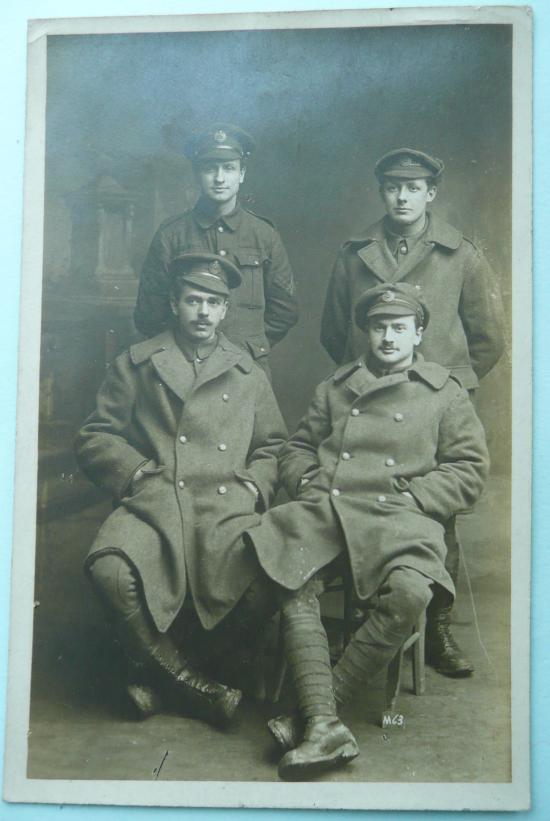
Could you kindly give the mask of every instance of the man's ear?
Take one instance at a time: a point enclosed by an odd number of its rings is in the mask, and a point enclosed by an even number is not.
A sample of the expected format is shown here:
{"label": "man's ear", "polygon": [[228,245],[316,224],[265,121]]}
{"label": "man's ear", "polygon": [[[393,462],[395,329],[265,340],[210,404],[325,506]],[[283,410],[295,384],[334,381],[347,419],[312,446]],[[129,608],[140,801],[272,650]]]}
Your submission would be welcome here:
{"label": "man's ear", "polygon": [[240,172],[240,184],[242,184],[244,180],[246,173],[246,167],[245,165],[241,165]]}
{"label": "man's ear", "polygon": [[229,305],[229,300],[227,299],[225,299],[223,307],[222,320],[225,318]]}
{"label": "man's ear", "polygon": [[419,345],[421,343],[424,329],[421,325],[420,327],[416,329],[416,338],[414,344],[415,347]]}
{"label": "man's ear", "polygon": [[176,316],[178,312],[177,309],[177,302],[176,298],[174,294],[170,294],[169,300],[170,304],[171,311],[174,316]]}
{"label": "man's ear", "polygon": [[427,196],[427,200],[428,202],[432,202],[435,198],[437,194],[437,186],[433,186],[428,189]]}

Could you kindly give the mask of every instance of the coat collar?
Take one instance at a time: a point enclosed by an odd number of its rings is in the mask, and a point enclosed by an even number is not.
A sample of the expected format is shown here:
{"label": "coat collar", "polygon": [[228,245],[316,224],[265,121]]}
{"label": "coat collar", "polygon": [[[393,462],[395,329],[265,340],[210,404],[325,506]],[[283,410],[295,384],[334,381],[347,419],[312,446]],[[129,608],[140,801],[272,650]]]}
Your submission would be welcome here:
{"label": "coat collar", "polygon": [[364,356],[342,366],[336,370],[332,377],[332,381],[336,384],[345,383],[346,387],[359,396],[411,379],[420,379],[436,390],[441,390],[450,377],[450,372],[439,364],[432,362],[426,362],[421,353],[416,353],[414,362],[408,370],[380,377],[375,376],[366,366]]}
{"label": "coat collar", "polygon": [[[422,241],[428,243],[435,243],[452,250],[456,250],[459,246],[463,237],[462,233],[441,218],[435,213],[430,211],[427,215],[428,217],[428,225]],[[383,243],[385,238],[385,218],[382,219],[368,227],[365,232],[347,241],[351,244]]]}
{"label": "coat collar", "polygon": [[457,250],[462,240],[462,234],[456,229],[432,213],[428,213],[428,224],[426,229],[406,263],[399,267],[388,247],[386,239],[384,218],[369,227],[363,236],[352,239],[348,244],[357,245],[357,254],[372,272],[383,281],[400,280],[407,276],[426,255],[435,244],[451,250]]}
{"label": "coat collar", "polygon": [[155,337],[133,345],[130,349],[130,357],[133,364],[138,365],[150,360],[158,375],[183,402],[202,385],[214,379],[234,367],[247,374],[252,371],[253,361],[248,353],[231,342],[220,332],[218,346],[201,367],[197,378],[192,366],[184,357],[175,340],[171,330],[167,330]]}
{"label": "coat collar", "polygon": [[233,212],[227,215],[219,216],[212,214],[207,201],[201,198],[198,201],[193,210],[193,214],[196,221],[200,227],[206,230],[215,224],[219,223],[223,224],[226,228],[232,232],[236,231],[240,226],[243,216],[243,210],[238,202]]}

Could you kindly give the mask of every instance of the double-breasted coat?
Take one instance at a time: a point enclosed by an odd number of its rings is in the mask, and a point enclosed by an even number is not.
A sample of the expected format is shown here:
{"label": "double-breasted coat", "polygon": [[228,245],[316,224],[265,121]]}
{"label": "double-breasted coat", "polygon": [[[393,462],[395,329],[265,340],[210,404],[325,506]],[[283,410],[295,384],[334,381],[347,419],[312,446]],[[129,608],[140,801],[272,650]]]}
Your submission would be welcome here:
{"label": "double-breasted coat", "polygon": [[[447,371],[435,363],[426,363],[420,355],[408,371],[376,377],[361,358],[340,368],[318,387],[307,413],[279,455],[281,478],[293,501],[266,512],[259,527],[248,532],[266,574],[287,589],[297,589],[342,551],[347,551],[357,596],[362,599],[370,598],[393,567],[408,565],[454,592],[453,584],[445,568],[444,521],[473,504],[481,493],[488,470],[489,461],[483,429],[467,393]],[[302,476],[311,480],[300,490]],[[413,501],[402,494],[404,490],[411,492]]]}
{"label": "double-breasted coat", "polygon": [[221,329],[230,340],[246,348],[258,364],[265,367],[270,348],[284,337],[299,317],[293,275],[286,251],[277,231],[268,220],[252,213],[239,205],[232,214],[214,218],[200,199],[193,209],[163,222],[154,237],[143,266],[134,318],[136,326],[145,336],[151,336],[165,329],[170,320],[169,302],[170,266],[174,259],[184,253],[209,252],[224,256],[239,268],[243,282],[232,294],[230,305]]}
{"label": "double-breasted coat", "polygon": [[[87,565],[102,552],[119,552],[128,558],[140,576],[148,608],[158,629],[166,632],[189,593],[204,628],[210,629],[231,609],[260,570],[252,550],[243,544],[242,532],[260,522],[255,496],[243,482],[248,479],[257,486],[264,508],[269,506],[277,485],[277,455],[288,434],[266,374],[255,365],[249,354],[220,335],[216,349],[200,367],[197,377],[178,347],[170,330],[154,338],[134,345],[114,361],[98,394],[96,408],[80,430],[76,444],[77,459],[86,476],[113,496],[118,505],[99,530],[87,559]],[[132,478],[140,466],[146,475],[132,486]]]}
{"label": "double-breasted coat", "polygon": [[503,316],[500,295],[494,274],[483,254],[454,227],[430,212],[427,229],[406,258],[398,264],[387,246],[384,218],[368,228],[364,235],[346,242],[339,251],[326,294],[321,327],[321,342],[334,361],[340,364],[355,358],[365,350],[365,337],[354,321],[354,308],[359,298],[366,290],[387,282],[403,281],[420,287],[430,311],[430,320],[419,349],[426,359],[441,364],[457,376],[465,388],[474,389],[480,379],[496,364],[503,350]]}

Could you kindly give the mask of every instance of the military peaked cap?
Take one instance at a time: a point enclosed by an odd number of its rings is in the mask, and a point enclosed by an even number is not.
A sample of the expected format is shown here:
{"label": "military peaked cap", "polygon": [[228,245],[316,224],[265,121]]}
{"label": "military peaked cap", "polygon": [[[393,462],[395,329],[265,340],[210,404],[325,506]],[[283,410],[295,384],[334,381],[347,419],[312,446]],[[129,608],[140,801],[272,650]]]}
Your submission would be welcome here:
{"label": "military peaked cap", "polygon": [[236,288],[241,284],[242,279],[238,268],[228,260],[218,255],[209,253],[185,253],[173,260],[170,269],[170,273],[173,278],[178,278],[187,284],[195,286],[200,289],[227,296],[229,295],[229,290]]}
{"label": "military peaked cap", "polygon": [[401,282],[394,284],[386,283],[365,291],[358,301],[355,308],[355,322],[361,330],[365,330],[368,320],[375,315],[395,316],[415,315],[423,329],[427,327],[429,320],[429,311],[423,297],[420,287]]}
{"label": "military peaked cap", "polygon": [[378,160],[375,166],[375,174],[380,183],[385,178],[418,179],[431,177],[438,180],[444,169],[444,164],[441,160],[416,149],[400,148],[386,154]]}
{"label": "military peaked cap", "polygon": [[206,130],[192,136],[185,144],[184,151],[187,157],[193,162],[213,159],[220,160],[246,160],[252,155],[254,148],[253,138],[243,130],[234,125],[222,123],[215,123]]}

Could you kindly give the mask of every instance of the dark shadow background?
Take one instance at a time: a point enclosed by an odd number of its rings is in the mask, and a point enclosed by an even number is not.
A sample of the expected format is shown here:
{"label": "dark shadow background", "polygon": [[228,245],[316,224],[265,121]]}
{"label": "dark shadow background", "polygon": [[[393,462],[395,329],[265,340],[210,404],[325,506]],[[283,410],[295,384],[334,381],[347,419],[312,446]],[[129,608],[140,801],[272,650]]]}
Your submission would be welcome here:
{"label": "dark shadow background", "polygon": [[[140,268],[155,229],[162,220],[191,206],[196,196],[190,165],[180,151],[187,133],[216,120],[234,122],[249,131],[258,143],[241,192],[248,207],[276,222],[295,270],[302,309],[301,321],[272,353],[274,387],[291,431],[306,407],[314,387],[334,367],[318,343],[320,316],[327,282],[339,244],[380,217],[382,210],[373,169],[376,159],[393,147],[415,146],[442,158],[447,168],[433,208],[483,249],[497,273],[509,318],[511,294],[511,26],[489,25],[74,36],[48,36],[45,230],[38,503],[34,692],[49,696],[63,672],[65,686],[78,667],[92,690],[99,666],[108,667],[113,659],[105,649],[102,620],[81,575],[82,560],[109,505],[78,472],[72,456],[73,436],[92,406],[107,363],[137,337],[131,320]],[[509,490],[510,440],[510,349],[478,390],[478,407],[488,434],[494,475]],[[493,523],[506,521],[504,541],[508,540],[506,489],[498,505],[489,505]],[[509,555],[509,544],[501,544],[504,569]]]}

